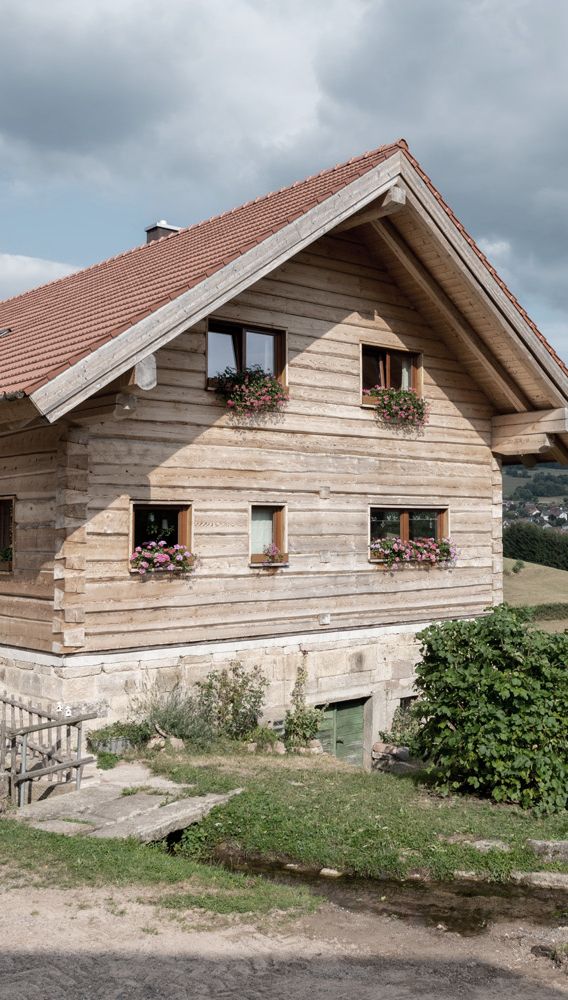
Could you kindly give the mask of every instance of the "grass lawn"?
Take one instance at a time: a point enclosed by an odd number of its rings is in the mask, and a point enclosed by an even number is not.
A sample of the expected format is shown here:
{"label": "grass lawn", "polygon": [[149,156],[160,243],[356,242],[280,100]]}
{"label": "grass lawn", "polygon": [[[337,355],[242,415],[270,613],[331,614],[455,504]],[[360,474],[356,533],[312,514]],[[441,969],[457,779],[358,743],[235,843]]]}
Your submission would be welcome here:
{"label": "grass lawn", "polygon": [[549,632],[562,632],[568,628],[568,571],[561,570],[527,562],[519,573],[512,573],[512,568],[516,561],[508,558],[504,558],[504,600],[513,606],[526,605],[533,607],[535,614],[534,627]]}
{"label": "grass lawn", "polygon": [[[504,595],[506,602],[512,605],[537,605],[563,601],[568,602],[568,571],[526,562],[523,568],[517,573],[510,572],[504,576]],[[504,571],[511,571],[516,560],[508,558],[503,558]]]}
{"label": "grass lawn", "polygon": [[[78,886],[155,886],[158,893],[153,901],[158,905],[173,908],[193,908],[218,913],[266,913],[272,910],[305,912],[315,908],[319,902],[304,889],[279,885],[257,877],[231,873],[217,866],[203,864],[180,855],[173,856],[160,846],[148,847],[131,841],[99,840],[82,837],[69,837],[38,831],[13,820],[0,819],[0,879],[2,883],[48,885],[63,888]],[[165,892],[174,886],[178,889],[177,893]]]}
{"label": "grass lawn", "polygon": [[[379,773],[368,773],[342,765],[332,758],[279,757],[246,755],[221,757],[160,754],[151,761],[156,770],[179,781],[196,782],[203,791],[240,786],[245,791],[211,813],[202,823],[187,830],[179,847],[184,857],[202,861],[213,858],[219,845],[227,845],[246,858],[296,862],[310,866],[331,867],[361,876],[404,877],[416,870],[435,879],[452,878],[456,871],[476,871],[492,879],[506,879],[512,870],[568,870],[568,865],[543,863],[525,845],[526,839],[568,839],[568,813],[540,819],[513,806],[496,805],[471,798],[442,799],[409,780]],[[508,854],[494,849],[484,855],[465,843],[450,842],[456,834],[475,839],[500,839],[510,846]]]}

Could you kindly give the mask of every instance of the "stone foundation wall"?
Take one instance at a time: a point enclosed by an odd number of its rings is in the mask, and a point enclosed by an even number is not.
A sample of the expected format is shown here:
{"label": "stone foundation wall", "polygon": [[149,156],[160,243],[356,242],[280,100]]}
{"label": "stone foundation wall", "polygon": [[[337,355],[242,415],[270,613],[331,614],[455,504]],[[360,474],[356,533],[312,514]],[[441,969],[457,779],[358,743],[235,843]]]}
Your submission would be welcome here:
{"label": "stone foundation wall", "polygon": [[156,681],[167,690],[178,682],[189,685],[206,676],[212,670],[239,659],[245,666],[261,665],[269,680],[265,714],[267,721],[283,720],[299,665],[304,662],[308,670],[307,697],[309,703],[318,704],[364,698],[371,698],[366,720],[365,743],[369,750],[379,730],[389,725],[400,698],[412,694],[413,668],[419,656],[415,633],[425,627],[422,623],[418,626],[382,627],[322,635],[204,644],[193,646],[112,653],[55,655],[23,651],[0,646],[0,686],[10,692],[38,702],[63,702],[75,711],[100,711],[100,725],[127,716],[130,700],[142,684]]}

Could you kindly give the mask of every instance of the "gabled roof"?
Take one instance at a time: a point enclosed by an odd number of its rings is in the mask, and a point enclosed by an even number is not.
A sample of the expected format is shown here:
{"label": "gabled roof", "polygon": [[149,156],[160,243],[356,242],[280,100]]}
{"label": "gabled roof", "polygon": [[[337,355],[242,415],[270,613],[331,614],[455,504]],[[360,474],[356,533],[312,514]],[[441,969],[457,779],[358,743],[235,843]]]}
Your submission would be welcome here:
{"label": "gabled roof", "polygon": [[0,398],[29,395],[39,411],[54,420],[167,341],[331,229],[376,199],[402,176],[410,184],[416,173],[482,267],[488,281],[496,282],[521,325],[539,344],[553,371],[565,383],[568,370],[453,214],[401,139],[208,220],[21,295],[0,303],[0,330],[9,328],[10,332],[0,337]]}
{"label": "gabled roof", "polygon": [[22,392],[29,394],[80,359],[157,309],[210,276],[390,156],[400,147],[396,144],[380,148],[222,214],[0,303],[0,328],[11,328],[10,334],[0,338],[0,393]]}

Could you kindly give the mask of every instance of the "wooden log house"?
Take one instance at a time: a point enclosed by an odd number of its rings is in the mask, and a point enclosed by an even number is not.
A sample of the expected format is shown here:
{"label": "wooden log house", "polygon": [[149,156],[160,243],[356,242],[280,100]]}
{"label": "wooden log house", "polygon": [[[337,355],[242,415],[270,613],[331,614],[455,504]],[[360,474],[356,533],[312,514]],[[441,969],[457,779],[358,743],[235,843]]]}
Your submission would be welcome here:
{"label": "wooden log house", "polygon": [[[360,759],[402,700],[412,697],[417,632],[431,621],[474,616],[502,600],[501,462],[568,458],[568,370],[500,279],[401,140],[187,229],[151,226],[146,245],[0,304],[0,684],[16,695],[53,700],[114,718],[124,716],[131,695],[143,681],[190,682],[229,660],[261,664],[269,679],[267,715],[277,722],[283,716],[300,662],[308,666],[308,701],[327,706],[328,747],[349,759]],[[227,363],[242,368],[256,361],[288,387],[289,399],[281,412],[252,418],[233,415],[215,390],[215,376]],[[373,558],[372,541],[387,535],[450,537],[457,548],[456,562],[425,567],[412,561],[394,573]],[[194,573],[141,575],[131,570],[130,553],[155,524],[197,556]],[[385,425],[366,391],[371,385],[414,390],[430,407],[429,421],[421,431]],[[266,542],[278,545],[283,561],[265,565]]]}

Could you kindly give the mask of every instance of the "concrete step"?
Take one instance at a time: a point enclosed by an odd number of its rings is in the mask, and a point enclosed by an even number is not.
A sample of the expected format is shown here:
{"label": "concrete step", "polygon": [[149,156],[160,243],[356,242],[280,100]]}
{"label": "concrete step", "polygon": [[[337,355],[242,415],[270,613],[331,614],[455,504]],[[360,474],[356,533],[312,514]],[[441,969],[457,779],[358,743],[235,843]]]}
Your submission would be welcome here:
{"label": "concrete step", "polygon": [[127,818],[112,824],[108,824],[95,829],[86,835],[98,838],[111,838],[126,839],[130,837],[144,843],[148,843],[163,839],[170,833],[181,830],[201,820],[215,807],[227,803],[232,796],[241,790],[225,794],[209,794],[183,799],[164,806],[157,811]]}
{"label": "concrete step", "polygon": [[40,830],[72,836],[87,836],[124,839],[131,837],[145,843],[162,839],[170,833],[199,821],[215,807],[228,801],[238,790],[225,794],[190,795],[192,786],[176,784],[168,779],[155,776],[143,764],[127,763],[107,772],[102,772],[78,792],[73,791],[29,804],[14,812],[14,818]]}

